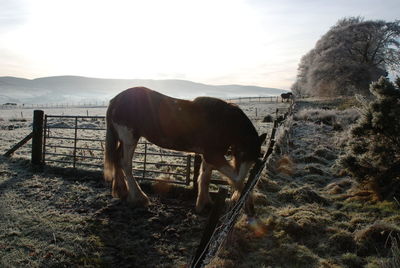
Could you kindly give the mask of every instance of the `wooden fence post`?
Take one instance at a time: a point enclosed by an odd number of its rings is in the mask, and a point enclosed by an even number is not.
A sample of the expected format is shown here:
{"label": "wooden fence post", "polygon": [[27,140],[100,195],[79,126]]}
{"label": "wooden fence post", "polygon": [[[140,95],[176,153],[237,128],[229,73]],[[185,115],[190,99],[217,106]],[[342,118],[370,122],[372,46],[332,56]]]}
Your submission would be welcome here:
{"label": "wooden fence post", "polygon": [[207,251],[209,247],[209,242],[212,236],[219,221],[225,205],[225,200],[228,194],[228,189],[220,187],[216,199],[208,220],[207,224],[205,228],[199,245],[189,267],[194,268],[203,267],[202,265],[203,261],[206,256]]}
{"label": "wooden fence post", "polygon": [[43,153],[43,117],[44,113],[43,110],[34,110],[33,121],[32,143],[32,147],[31,160],[32,164],[38,165],[42,165],[43,163],[42,159]]}

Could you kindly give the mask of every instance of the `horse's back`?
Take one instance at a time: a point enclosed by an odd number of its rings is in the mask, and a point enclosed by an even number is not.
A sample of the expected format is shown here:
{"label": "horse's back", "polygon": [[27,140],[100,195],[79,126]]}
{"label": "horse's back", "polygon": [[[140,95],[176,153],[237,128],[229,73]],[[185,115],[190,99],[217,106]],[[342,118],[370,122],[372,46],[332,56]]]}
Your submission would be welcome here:
{"label": "horse's back", "polygon": [[192,102],[170,97],[144,87],[136,87],[125,90],[115,97],[110,103],[108,114],[112,122],[128,127],[138,137],[144,137],[151,142],[162,147],[181,150],[186,150],[193,145],[191,139],[195,138],[197,130],[204,128],[204,121],[202,118],[202,114]]}

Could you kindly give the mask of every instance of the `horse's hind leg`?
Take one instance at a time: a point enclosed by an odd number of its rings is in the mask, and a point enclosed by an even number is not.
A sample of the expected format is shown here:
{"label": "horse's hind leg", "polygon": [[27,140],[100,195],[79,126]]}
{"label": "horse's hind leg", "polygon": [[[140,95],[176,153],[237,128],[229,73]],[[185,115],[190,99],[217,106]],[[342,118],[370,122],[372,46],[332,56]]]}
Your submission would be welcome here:
{"label": "horse's hind leg", "polygon": [[199,190],[196,203],[196,212],[198,213],[202,211],[207,204],[211,204],[213,202],[212,201],[209,194],[209,185],[213,168],[210,164],[209,164],[203,159],[200,170],[201,170],[201,172],[198,179],[198,190]]}
{"label": "horse's hind leg", "polygon": [[120,161],[120,165],[125,176],[123,176],[126,184],[127,192],[126,201],[131,204],[141,206],[146,206],[150,203],[149,199],[145,193],[141,189],[135,178],[133,177],[132,172],[132,158],[138,142],[138,138],[136,138],[133,134],[132,130],[124,126],[117,126],[118,135],[122,144],[122,158]]}
{"label": "horse's hind leg", "polygon": [[122,161],[121,165],[125,175],[125,182],[127,186],[128,192],[127,202],[133,205],[148,206],[150,202],[146,194],[143,192],[138,183],[132,174],[132,160],[133,156],[138,140],[134,140],[133,143],[123,143],[123,154]]}

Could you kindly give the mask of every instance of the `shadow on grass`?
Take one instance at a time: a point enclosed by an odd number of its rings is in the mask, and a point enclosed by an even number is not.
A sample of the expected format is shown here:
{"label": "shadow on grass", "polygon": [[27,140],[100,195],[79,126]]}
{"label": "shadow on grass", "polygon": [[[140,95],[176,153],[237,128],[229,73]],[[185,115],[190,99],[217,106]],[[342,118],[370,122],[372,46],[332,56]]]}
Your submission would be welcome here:
{"label": "shadow on grass", "polygon": [[[4,181],[0,181],[0,193],[12,192],[29,207],[17,207],[22,211],[32,210],[37,212],[33,217],[39,221],[40,232],[28,232],[24,238],[13,240],[13,248],[23,248],[25,238],[34,241],[52,241],[48,245],[43,242],[40,249],[35,247],[35,254],[19,256],[22,261],[32,262],[45,266],[64,266],[71,265],[95,267],[178,267],[186,265],[199,244],[207,216],[194,214],[195,198],[191,188],[155,183],[142,185],[143,190],[148,194],[153,203],[147,208],[135,208],[110,197],[111,187],[103,181],[101,172],[89,172],[63,168],[45,167],[41,169],[33,168],[27,160],[13,159],[5,161],[6,165],[1,172],[5,172]],[[52,231],[42,237],[37,234],[43,234],[50,226]],[[22,224],[22,219],[16,218],[14,224]],[[8,240],[3,240],[4,244],[9,244]],[[31,216],[24,220],[31,221]],[[34,230],[33,226],[27,229]],[[51,252],[50,256],[45,252]]]}
{"label": "shadow on grass", "polygon": [[205,218],[194,214],[193,209],[194,200],[180,187],[175,187],[167,194],[157,195],[150,189],[151,185],[144,185],[144,189],[150,196],[152,203],[148,208],[133,208],[118,200],[113,200],[106,206],[96,212],[87,227],[87,237],[96,244],[99,251],[96,257],[87,259],[86,263],[94,262],[109,267],[177,267],[186,265],[192,255],[200,240],[204,225]]}

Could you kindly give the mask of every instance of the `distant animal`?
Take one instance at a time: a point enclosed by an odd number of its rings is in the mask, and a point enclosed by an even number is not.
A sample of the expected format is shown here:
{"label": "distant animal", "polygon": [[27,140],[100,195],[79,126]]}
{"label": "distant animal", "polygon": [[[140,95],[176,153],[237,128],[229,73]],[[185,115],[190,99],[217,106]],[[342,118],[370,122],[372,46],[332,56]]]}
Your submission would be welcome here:
{"label": "distant animal", "polygon": [[285,99],[287,102],[292,98],[293,98],[293,94],[290,92],[286,92],[288,93],[282,93],[281,95],[282,101],[283,103]]}
{"label": "distant animal", "polygon": [[[173,98],[144,87],[134,87],[120,93],[110,101],[106,118],[107,126],[104,159],[104,176],[106,180],[112,182],[112,195],[134,205],[147,206],[150,202],[148,197],[142,190],[132,174],[132,158],[137,144],[140,137],[144,137],[150,142],[161,147],[174,150],[196,153],[202,155],[202,162],[198,181],[199,189],[196,204],[196,211],[200,212],[208,204],[212,203],[208,189],[212,171],[217,170],[228,178],[228,182],[232,185],[235,191],[231,197],[236,200],[240,195],[246,177],[250,169],[260,156],[261,146],[267,134],[259,136],[253,124],[239,107],[216,98],[206,97],[198,97],[192,101]],[[229,149],[232,154],[233,162],[228,162],[225,156]]]}

